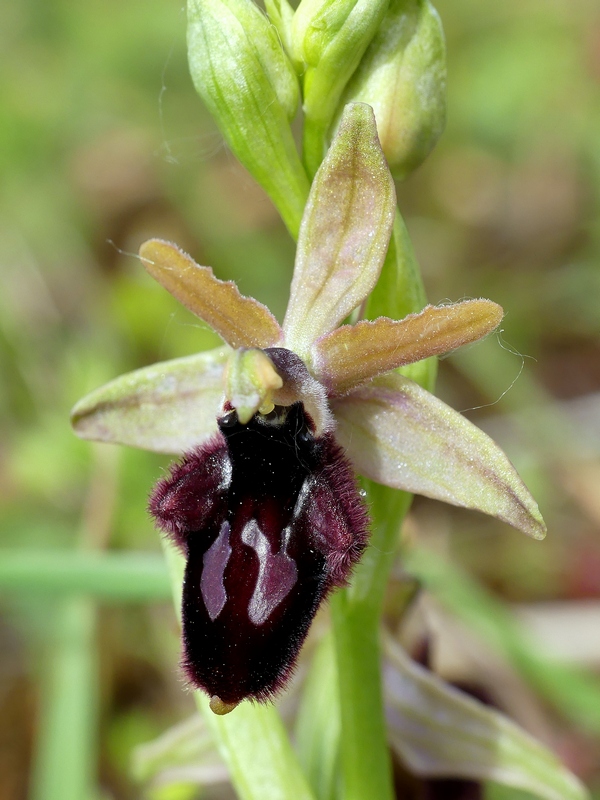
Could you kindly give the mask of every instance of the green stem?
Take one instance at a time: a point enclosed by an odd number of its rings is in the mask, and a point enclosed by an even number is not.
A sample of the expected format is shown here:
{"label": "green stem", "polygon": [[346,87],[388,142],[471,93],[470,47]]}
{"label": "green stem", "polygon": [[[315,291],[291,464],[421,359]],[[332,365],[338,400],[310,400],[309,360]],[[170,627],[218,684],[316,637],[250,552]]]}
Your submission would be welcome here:
{"label": "green stem", "polygon": [[[366,798],[390,800],[394,795],[385,725],[380,672],[379,626],[386,585],[397,550],[400,527],[411,502],[412,496],[371,482],[365,482],[371,507],[372,533],[370,544],[355,572],[350,586],[332,599],[332,607],[341,707],[341,748],[346,800],[362,800]],[[380,278],[368,301],[364,316],[371,319],[384,315],[399,319],[422,308],[427,303],[417,261],[401,216],[397,209],[392,236]],[[410,377],[431,390],[435,379],[436,359],[429,359],[408,367]]]}
{"label": "green stem", "polygon": [[327,126],[307,116],[304,122],[302,150],[302,155],[304,166],[311,181],[316,173],[325,155],[325,149]]}
{"label": "green stem", "polygon": [[344,800],[391,800],[395,797],[386,731],[381,682],[379,648],[379,624],[387,581],[397,549],[400,527],[412,499],[410,495],[368,482],[369,496],[372,501],[373,532],[370,545],[356,570],[350,586],[337,593],[331,601],[341,704],[341,749],[344,784]]}
{"label": "green stem", "polygon": [[279,212],[282,219],[294,241],[298,238],[300,225],[310,186],[299,162],[297,168],[288,170],[288,174],[283,176],[283,181],[280,174],[276,173],[277,180],[272,179],[267,188],[269,196]]}

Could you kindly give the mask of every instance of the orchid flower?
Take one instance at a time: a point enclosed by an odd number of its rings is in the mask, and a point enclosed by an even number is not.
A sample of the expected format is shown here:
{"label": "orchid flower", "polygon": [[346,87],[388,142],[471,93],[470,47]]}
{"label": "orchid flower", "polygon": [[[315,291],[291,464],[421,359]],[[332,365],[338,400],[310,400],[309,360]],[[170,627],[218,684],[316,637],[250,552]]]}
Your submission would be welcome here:
{"label": "orchid flower", "polygon": [[395,188],[378,140],[371,108],[360,103],[348,106],[336,136],[314,180],[301,224],[289,303],[283,325],[257,300],[241,295],[234,283],[221,281],[170,242],[152,239],[140,247],[141,264],[173,295],[221,336],[225,345],[211,351],[150,366],[119,378],[82,399],[73,409],[73,423],[78,436],[184,455],[154,490],[149,507],[159,526],[187,557],[183,599],[183,665],[190,682],[208,693],[215,713],[227,713],[244,698],[267,700],[286,683],[317,607],[332,589],[345,583],[368,541],[368,513],[356,483],[356,472],[382,484],[488,513],[540,539],[545,529],[538,507],[505,455],[491,439],[447,405],[397,371],[399,367],[449,351],[485,336],[499,325],[503,309],[489,300],[479,299],[424,309],[399,321],[383,317],[343,324],[351,313],[362,306],[378,280],[390,238],[395,212]]}

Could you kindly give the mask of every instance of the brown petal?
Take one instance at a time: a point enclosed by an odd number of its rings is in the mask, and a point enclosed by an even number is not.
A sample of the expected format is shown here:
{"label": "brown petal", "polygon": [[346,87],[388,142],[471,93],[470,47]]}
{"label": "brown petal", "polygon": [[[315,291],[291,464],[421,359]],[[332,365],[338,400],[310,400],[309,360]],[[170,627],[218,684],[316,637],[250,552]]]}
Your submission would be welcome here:
{"label": "brown petal", "polygon": [[431,497],[455,505],[478,510],[507,522],[536,538],[543,538],[546,529],[537,505],[507,457],[493,440],[461,415],[415,383],[396,373],[389,373],[331,403],[338,423],[335,436],[346,449],[358,472],[384,485]]}
{"label": "brown petal", "polygon": [[356,307],[362,303],[376,283],[386,252],[394,220],[395,200],[394,185],[378,141],[372,109],[365,104],[350,104],[346,109],[337,134],[314,180],[301,224],[290,301],[284,323],[287,345],[305,359],[314,340],[331,331]]}
{"label": "brown petal", "polygon": [[379,374],[428,357],[442,354],[483,337],[495,328],[501,321],[503,312],[501,307],[489,300],[478,299],[440,307],[428,306],[422,311],[398,321],[383,317],[373,321],[362,321],[353,326],[344,326],[324,336],[312,346],[314,372],[333,395],[341,395]]}
{"label": "brown petal", "polygon": [[189,310],[208,324],[233,348],[246,347],[264,348],[279,343],[282,338],[282,331],[276,319],[266,307],[254,299],[241,295],[235,283],[221,281],[214,276],[211,268],[198,265],[186,254],[173,244],[153,238],[142,245],[138,253],[146,270]]}

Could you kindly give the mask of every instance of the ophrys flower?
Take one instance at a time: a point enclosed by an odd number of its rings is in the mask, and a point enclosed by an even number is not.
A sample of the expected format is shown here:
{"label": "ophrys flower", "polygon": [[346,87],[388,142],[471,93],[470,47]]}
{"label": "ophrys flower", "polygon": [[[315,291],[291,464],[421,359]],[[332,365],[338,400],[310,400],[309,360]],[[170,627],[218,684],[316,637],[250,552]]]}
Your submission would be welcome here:
{"label": "ophrys flower", "polygon": [[220,334],[226,345],[213,351],[145,368],[120,378],[81,400],[72,412],[75,429],[82,436],[186,455],[156,487],[150,505],[153,516],[188,557],[183,600],[184,666],[191,681],[211,695],[213,710],[224,714],[244,698],[266,699],[284,685],[318,605],[331,589],[344,583],[366,544],[368,518],[351,469],[378,482],[489,513],[537,537],[544,535],[544,525],[536,505],[503,452],[482,432],[428,392],[396,371],[401,366],[450,350],[484,336],[499,324],[503,311],[488,299],[427,308],[400,321],[384,318],[341,324],[363,303],[377,282],[391,233],[395,209],[394,185],[379,146],[371,108],[358,103],[347,108],[337,135],[314,180],[302,222],[289,304],[283,325],[258,301],[242,296],[233,283],[220,281],[171,243],[151,239],[139,252],[145,268],[188,308]]}

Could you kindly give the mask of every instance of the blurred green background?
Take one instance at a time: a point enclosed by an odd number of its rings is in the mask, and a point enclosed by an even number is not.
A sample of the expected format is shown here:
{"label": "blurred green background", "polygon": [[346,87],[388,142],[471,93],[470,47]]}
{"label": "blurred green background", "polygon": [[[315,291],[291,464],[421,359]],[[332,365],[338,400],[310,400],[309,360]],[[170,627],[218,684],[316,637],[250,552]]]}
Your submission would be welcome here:
{"label": "blurred green background", "polygon": [[[78,441],[69,429],[69,409],[81,395],[127,370],[214,346],[216,337],[148,277],[133,254],[150,235],[170,239],[282,315],[293,265],[294,247],[267,198],[233,159],[193,91],[185,60],[185,13],[178,2],[11,0],[0,5],[0,470],[0,800],[70,798],[68,787],[96,783],[99,798],[195,798],[199,791],[182,783],[172,788],[141,787],[130,774],[131,752],[194,710],[177,671],[178,635],[158,557],[161,545],[145,510],[148,490],[169,462],[165,457]],[[509,453],[539,502],[550,529],[545,543],[534,542],[490,519],[418,498],[407,526],[407,539],[434,557],[417,559],[412,569],[431,583],[432,595],[424,605],[434,664],[444,676],[482,692],[553,747],[600,797],[600,8],[595,0],[439,0],[448,41],[449,109],[447,132],[426,164],[398,189],[399,202],[419,257],[431,303],[487,295],[507,310],[502,332],[441,362],[439,394],[492,434]],[[92,554],[114,555],[100,574],[89,567]],[[395,627],[392,585],[388,624]],[[449,574],[436,574],[442,555]]]}

